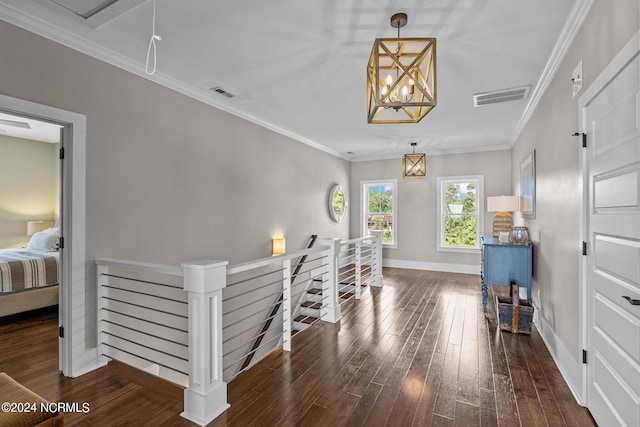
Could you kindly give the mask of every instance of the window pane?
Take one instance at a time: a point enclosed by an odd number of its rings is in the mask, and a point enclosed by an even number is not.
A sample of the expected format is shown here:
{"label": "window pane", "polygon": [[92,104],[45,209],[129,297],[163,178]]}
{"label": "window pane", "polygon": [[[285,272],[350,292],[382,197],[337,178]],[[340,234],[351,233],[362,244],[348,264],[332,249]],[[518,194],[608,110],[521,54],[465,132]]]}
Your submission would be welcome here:
{"label": "window pane", "polygon": [[381,185],[379,186],[369,186],[368,203],[368,212],[375,213],[392,213],[393,203],[392,187]]}
{"label": "window pane", "polygon": [[367,227],[369,231],[374,230],[384,230],[383,237],[383,243],[389,243],[393,242],[393,215],[367,215]]}
{"label": "window pane", "polygon": [[444,235],[445,239],[444,244],[446,246],[476,246],[476,216],[456,215],[446,215],[444,222]]}
{"label": "window pane", "polygon": [[445,183],[445,207],[446,213],[456,214],[463,213],[476,213],[476,185],[472,182],[466,182],[462,183]]}
{"label": "window pane", "polygon": [[463,213],[469,213],[473,214],[476,213],[476,187],[475,183],[470,182],[465,184],[461,184],[461,199],[463,207]]}

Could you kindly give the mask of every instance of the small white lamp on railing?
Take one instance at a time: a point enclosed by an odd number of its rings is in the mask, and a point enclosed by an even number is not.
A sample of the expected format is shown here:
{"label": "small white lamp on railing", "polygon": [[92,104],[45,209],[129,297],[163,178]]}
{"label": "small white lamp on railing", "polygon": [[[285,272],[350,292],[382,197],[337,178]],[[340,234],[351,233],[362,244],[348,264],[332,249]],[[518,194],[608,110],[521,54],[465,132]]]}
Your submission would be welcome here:
{"label": "small white lamp on railing", "polygon": [[32,236],[36,233],[41,231],[52,227],[54,222],[50,221],[28,221],[27,224],[27,234],[28,236]]}
{"label": "small white lamp on railing", "polygon": [[285,253],[286,242],[284,236],[278,236],[272,238],[272,255],[276,256],[277,255],[281,255]]}
{"label": "small white lamp on railing", "polygon": [[513,218],[510,212],[514,212],[519,210],[519,196],[497,196],[487,197],[487,212],[497,212],[492,223],[492,234],[497,237],[502,232],[510,233],[513,226]]}

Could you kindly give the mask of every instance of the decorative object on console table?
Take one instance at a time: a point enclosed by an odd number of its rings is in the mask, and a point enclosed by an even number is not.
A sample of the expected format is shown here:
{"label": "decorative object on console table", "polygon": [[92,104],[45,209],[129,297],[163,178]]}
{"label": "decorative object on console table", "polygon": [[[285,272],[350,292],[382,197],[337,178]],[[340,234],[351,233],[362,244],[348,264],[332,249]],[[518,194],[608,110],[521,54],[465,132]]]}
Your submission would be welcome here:
{"label": "decorative object on console table", "polygon": [[520,163],[520,212],[523,218],[535,219],[536,206],[535,163],[535,150],[530,151]]}
{"label": "decorative object on console table", "polygon": [[529,243],[529,233],[527,227],[521,226],[512,227],[511,232],[509,236],[509,242],[518,245],[523,245]]}
{"label": "decorative object on console table", "polygon": [[496,212],[492,224],[492,232],[493,236],[498,236],[500,232],[511,232],[514,223],[513,218],[510,212],[518,211],[520,202],[519,197],[515,196],[495,196],[487,197],[487,212]]}
{"label": "decorative object on console table", "polygon": [[531,325],[534,309],[530,301],[519,299],[519,287],[515,281],[511,281],[510,290],[511,297],[496,297],[496,311],[499,321],[500,329],[509,331],[513,333],[519,333],[530,334],[531,330]]}
{"label": "decorative object on console table", "polygon": [[501,243],[496,237],[489,235],[483,235],[481,238],[481,277],[482,283],[483,305],[484,312],[486,313],[486,306],[488,291],[488,284],[508,286],[513,279],[518,283],[520,287],[526,289],[526,299],[531,301],[532,263],[532,246],[530,242],[523,245],[518,245],[507,243]]}

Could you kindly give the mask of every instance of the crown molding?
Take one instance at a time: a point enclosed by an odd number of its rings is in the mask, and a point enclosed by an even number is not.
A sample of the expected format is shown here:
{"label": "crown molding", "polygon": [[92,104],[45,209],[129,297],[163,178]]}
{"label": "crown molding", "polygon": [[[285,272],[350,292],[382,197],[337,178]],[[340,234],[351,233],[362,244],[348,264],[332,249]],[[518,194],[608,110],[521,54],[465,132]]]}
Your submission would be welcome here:
{"label": "crown molding", "polygon": [[28,31],[121,69],[170,89],[208,105],[221,110],[279,134],[344,160],[350,161],[350,156],[327,147],[317,142],[281,127],[261,117],[251,114],[240,108],[225,103],[211,97],[211,93],[206,93],[158,71],[152,77],[146,74],[144,65],[86,39],[82,38],[58,27],[52,25],[41,19],[36,18],[6,4],[0,4],[0,19]]}
{"label": "crown molding", "polygon": [[[511,146],[508,144],[498,144],[494,145],[490,145],[475,147],[468,149],[455,149],[451,150],[439,149],[432,150],[426,149],[420,149],[419,151],[426,154],[428,156],[439,156],[461,154],[467,154],[496,151],[510,150]],[[352,155],[350,161],[354,163],[372,161],[392,160],[397,159],[402,159],[405,153],[387,153],[389,154],[384,154],[365,156]]]}
{"label": "crown molding", "polygon": [[570,46],[582,25],[583,22],[592,5],[594,0],[576,0],[567,20],[541,75],[532,93],[528,103],[520,119],[511,142],[511,148],[513,146],[537,107],[556,74],[561,62],[565,56]]}

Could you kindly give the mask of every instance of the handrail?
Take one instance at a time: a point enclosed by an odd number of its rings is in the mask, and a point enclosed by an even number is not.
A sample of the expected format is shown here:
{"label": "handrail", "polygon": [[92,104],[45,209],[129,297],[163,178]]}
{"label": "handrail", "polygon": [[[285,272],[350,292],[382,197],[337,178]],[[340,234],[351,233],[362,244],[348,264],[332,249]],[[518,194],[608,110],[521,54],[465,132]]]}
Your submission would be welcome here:
{"label": "handrail", "polygon": [[113,267],[121,267],[128,268],[150,272],[158,273],[182,277],[184,274],[182,267],[168,265],[149,263],[107,258],[100,259],[95,259],[95,265],[103,265]]}
{"label": "handrail", "polygon": [[366,235],[368,236],[364,236],[357,238],[356,238],[349,240],[343,241],[341,242],[341,246],[348,245],[360,242],[364,242],[368,240],[373,240],[374,237],[370,235]]}
{"label": "handrail", "polygon": [[297,257],[303,257],[309,255],[326,251],[331,248],[327,246],[321,246],[302,250],[288,254],[278,255],[233,265],[227,267],[227,274],[229,275],[243,272],[257,268],[267,266],[276,262],[280,261],[290,260]]}
{"label": "handrail", "polygon": [[[280,308],[285,293],[281,292],[277,302],[273,307],[272,310],[264,324],[260,333],[256,339],[250,351],[247,355],[241,367],[241,371],[248,367],[251,362],[256,351],[260,346],[264,337],[264,335],[271,325],[275,316]],[[293,283],[306,259],[308,255],[330,249],[328,246],[323,246],[313,249],[313,247],[317,239],[318,235],[312,235],[308,248],[289,255],[289,259],[297,256],[303,253],[294,271],[291,276],[291,283]],[[279,256],[270,258],[272,263],[274,258],[284,259]],[[227,269],[229,275],[230,269]]]}

